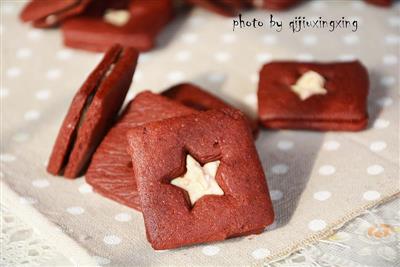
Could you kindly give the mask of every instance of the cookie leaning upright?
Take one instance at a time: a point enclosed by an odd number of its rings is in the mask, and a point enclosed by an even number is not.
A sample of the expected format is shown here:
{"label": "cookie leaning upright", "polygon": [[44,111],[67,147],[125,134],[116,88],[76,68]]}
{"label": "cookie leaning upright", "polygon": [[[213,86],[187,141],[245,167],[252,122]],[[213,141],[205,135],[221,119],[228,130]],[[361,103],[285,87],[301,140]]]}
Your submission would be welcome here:
{"label": "cookie leaning upright", "polygon": [[275,219],[263,169],[260,162],[247,121],[241,112],[233,109],[222,109],[196,113],[191,115],[167,119],[137,127],[128,132],[128,145],[132,158],[133,171],[138,187],[140,200],[146,228],[147,237],[154,249],[167,249],[199,243],[217,241],[232,237],[260,233]]}
{"label": "cookie leaning upright", "polygon": [[131,83],[133,74],[137,63],[138,53],[135,49],[123,47],[119,45],[114,45],[107,52],[102,60],[90,75],[76,94],[73,99],[59,132],[51,154],[47,170],[54,175],[63,175],[69,178],[74,178],[82,174],[94,151],[114,121],[122,105]]}

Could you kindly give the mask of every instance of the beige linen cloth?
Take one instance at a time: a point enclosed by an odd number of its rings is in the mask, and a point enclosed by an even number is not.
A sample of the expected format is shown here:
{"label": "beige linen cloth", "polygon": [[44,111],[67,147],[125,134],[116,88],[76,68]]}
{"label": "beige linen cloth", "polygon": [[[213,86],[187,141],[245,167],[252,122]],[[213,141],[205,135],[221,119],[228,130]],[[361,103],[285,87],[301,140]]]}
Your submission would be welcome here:
{"label": "beige linen cloth", "polygon": [[[357,1],[311,1],[293,10],[274,14],[285,22],[284,29],[279,33],[267,28],[232,31],[232,19],[218,16],[196,9],[187,16],[177,18],[160,37],[160,48],[141,56],[129,97],[144,89],[150,89],[157,92],[181,81],[191,81],[206,88],[237,106],[255,111],[258,72],[263,63],[277,59],[328,61],[358,58],[368,67],[371,80],[371,90],[368,103],[370,118],[368,129],[361,132],[262,131],[256,143],[267,177],[276,215],[276,222],[261,235],[237,238],[221,242],[159,252],[152,250],[146,239],[142,214],[93,193],[83,179],[69,180],[47,174],[45,168],[57,132],[74,94],[89,73],[100,59],[101,55],[63,48],[60,31],[34,29],[18,21],[17,16],[23,2],[15,1],[1,1],[1,139],[1,178],[20,198],[21,203],[29,204],[76,242],[101,264],[115,266],[200,265],[231,266],[258,265],[285,255],[332,233],[337,228],[369,207],[389,199],[399,192],[399,102],[398,91],[399,57],[399,4],[391,9],[376,8]],[[321,29],[307,30],[293,35],[287,25],[295,16],[318,17],[337,19],[343,16],[359,21],[357,33],[345,28],[332,32]],[[269,18],[269,12],[256,11],[245,13],[246,17]]]}

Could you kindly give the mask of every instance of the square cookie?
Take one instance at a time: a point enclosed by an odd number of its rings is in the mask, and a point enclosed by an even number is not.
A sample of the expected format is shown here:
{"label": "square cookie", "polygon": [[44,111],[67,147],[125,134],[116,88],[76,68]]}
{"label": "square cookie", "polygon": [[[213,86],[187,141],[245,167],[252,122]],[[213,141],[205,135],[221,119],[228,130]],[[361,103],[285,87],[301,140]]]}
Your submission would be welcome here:
{"label": "square cookie", "polygon": [[281,62],[274,62],[264,65],[260,73],[258,92],[258,111],[260,120],[265,127],[275,129],[297,129],[347,131],[356,131],[364,129],[368,124],[367,101],[369,82],[367,70],[359,61],[336,63],[305,63],[285,61]]}
{"label": "square cookie", "polygon": [[125,46],[130,46],[142,51],[149,50],[155,46],[158,33],[169,23],[173,16],[173,5],[171,0],[159,0],[155,1],[141,0],[114,0],[112,1],[93,1],[82,14],[66,20],[62,25],[62,31],[65,45],[74,48],[95,51],[103,51],[113,44],[118,43]]}
{"label": "square cookie", "polygon": [[93,156],[85,177],[88,184],[92,185],[94,190],[104,196],[135,209],[140,210],[140,204],[135,177],[132,168],[132,163],[131,158],[126,149],[128,145],[126,134],[130,129],[148,122],[179,116],[191,114],[194,110],[157,94],[146,91],[137,95],[127,106],[117,122],[107,134],[97,149]]}
{"label": "square cookie", "polygon": [[264,173],[245,118],[241,112],[231,109],[223,109],[196,113],[196,114],[153,122],[135,128],[128,132],[129,151],[132,157],[133,170],[138,186],[140,200],[148,239],[154,249],[168,249],[193,244],[223,240],[227,238],[262,232],[266,226],[273,222],[274,215]]}

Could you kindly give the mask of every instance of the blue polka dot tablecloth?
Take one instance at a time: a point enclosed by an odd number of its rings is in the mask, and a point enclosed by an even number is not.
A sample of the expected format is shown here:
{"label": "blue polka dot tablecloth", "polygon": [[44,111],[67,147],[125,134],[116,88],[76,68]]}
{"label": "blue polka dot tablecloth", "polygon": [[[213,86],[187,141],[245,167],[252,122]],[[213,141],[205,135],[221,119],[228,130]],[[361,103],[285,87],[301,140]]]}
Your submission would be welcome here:
{"label": "blue polka dot tablecloth", "polygon": [[[334,233],[335,229],[374,205],[388,200],[399,192],[399,49],[400,3],[389,9],[378,8],[359,1],[309,1],[293,10],[273,14],[286,23],[296,16],[336,18],[346,17],[358,21],[358,30],[340,29],[332,32],[322,29],[312,29],[293,34],[288,28],[278,32],[265,28],[232,31],[232,19],[218,16],[196,8],[185,16],[180,16],[161,34],[159,47],[153,51],[142,55],[129,94],[129,100],[139,91],[149,89],[158,92],[178,82],[189,81],[208,89],[229,102],[255,113],[258,72],[265,62],[280,59],[311,61],[344,61],[359,58],[369,69],[371,87],[368,103],[370,118],[368,129],[355,133],[291,131],[262,131],[256,143],[267,177],[276,215],[276,221],[260,235],[238,238],[216,243],[165,251],[153,251],[146,240],[142,214],[93,193],[82,177],[73,181],[47,175],[45,168],[57,132],[74,94],[89,73],[100,59],[102,55],[63,48],[61,31],[34,29],[18,21],[17,16],[24,1],[1,1],[1,8],[1,179],[19,198],[19,204],[28,205],[59,230],[58,234],[68,236],[99,263],[115,266],[178,265],[204,265],[228,266],[259,265],[287,254]],[[270,13],[263,11],[245,12],[246,17],[268,17]]]}

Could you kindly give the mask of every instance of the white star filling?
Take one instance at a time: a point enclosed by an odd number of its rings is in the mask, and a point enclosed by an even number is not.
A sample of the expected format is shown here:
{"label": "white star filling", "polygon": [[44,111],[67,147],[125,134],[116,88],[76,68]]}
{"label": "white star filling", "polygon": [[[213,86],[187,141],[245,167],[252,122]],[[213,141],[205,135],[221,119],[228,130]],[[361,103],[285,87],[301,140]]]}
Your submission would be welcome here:
{"label": "white star filling", "polygon": [[292,91],[297,94],[302,101],[316,94],[326,94],[327,90],[324,88],[325,80],[321,75],[316,72],[312,71],[307,71],[297,80],[296,84],[292,85],[291,88]]}
{"label": "white star filling", "polygon": [[103,20],[110,24],[115,25],[113,26],[121,27],[125,25],[129,20],[131,15],[129,11],[125,10],[123,10],[107,9],[103,17]]}
{"label": "white star filling", "polygon": [[186,162],[186,173],[182,176],[176,178],[171,181],[171,184],[183,189],[188,193],[192,206],[194,205],[197,200],[206,195],[224,195],[223,191],[218,184],[215,178],[220,162],[219,160],[207,163],[202,167],[191,155],[187,155]]}

